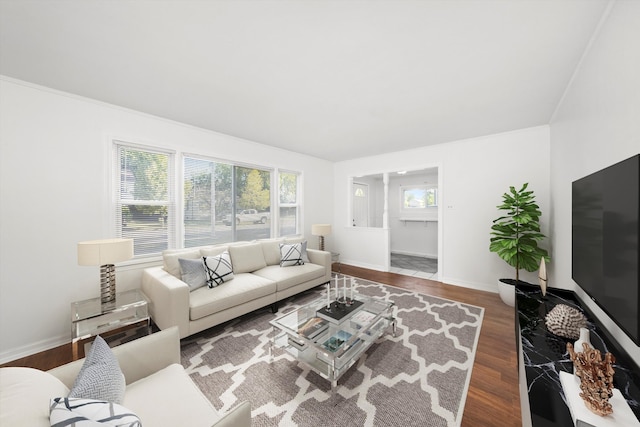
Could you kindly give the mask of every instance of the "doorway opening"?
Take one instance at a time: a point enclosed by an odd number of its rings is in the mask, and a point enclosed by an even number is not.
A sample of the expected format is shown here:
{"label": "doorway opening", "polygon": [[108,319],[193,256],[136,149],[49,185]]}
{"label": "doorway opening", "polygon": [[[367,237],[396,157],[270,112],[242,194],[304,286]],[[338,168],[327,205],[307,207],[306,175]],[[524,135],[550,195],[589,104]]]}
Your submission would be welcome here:
{"label": "doorway opening", "polygon": [[389,272],[436,280],[438,275],[439,247],[439,187],[439,167],[432,167],[423,169],[390,173],[388,182],[389,200],[390,258]]}

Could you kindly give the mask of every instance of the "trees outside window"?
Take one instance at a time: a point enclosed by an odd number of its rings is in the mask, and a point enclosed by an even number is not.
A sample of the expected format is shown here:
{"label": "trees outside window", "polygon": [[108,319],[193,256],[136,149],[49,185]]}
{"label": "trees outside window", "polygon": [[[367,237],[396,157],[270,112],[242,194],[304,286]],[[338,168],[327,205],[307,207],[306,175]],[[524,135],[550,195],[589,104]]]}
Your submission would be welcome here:
{"label": "trees outside window", "polygon": [[117,186],[115,217],[117,234],[121,237],[134,239],[134,254],[138,256],[158,253],[170,247],[175,223],[173,218],[174,206],[172,199],[173,178],[169,166],[174,158],[172,153],[148,150],[117,144],[116,149],[119,182]]}

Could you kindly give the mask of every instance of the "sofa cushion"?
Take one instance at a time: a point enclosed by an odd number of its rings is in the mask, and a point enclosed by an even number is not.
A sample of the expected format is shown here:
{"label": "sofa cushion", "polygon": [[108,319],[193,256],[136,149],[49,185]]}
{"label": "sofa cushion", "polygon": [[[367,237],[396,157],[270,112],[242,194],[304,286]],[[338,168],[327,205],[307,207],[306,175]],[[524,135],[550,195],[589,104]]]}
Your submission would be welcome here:
{"label": "sofa cushion", "polygon": [[65,396],[69,393],[69,389],[57,378],[49,373],[32,368],[16,367],[0,368],[0,426],[10,426],[49,427],[49,402],[52,397]]}
{"label": "sofa cushion", "polygon": [[98,426],[127,427],[140,427],[141,423],[138,417],[130,410],[120,405],[110,402],[90,399],[70,398],[60,397],[51,400],[50,407],[50,420],[51,426],[93,427]]}
{"label": "sofa cushion", "polygon": [[229,247],[229,251],[234,268],[234,273],[249,273],[264,267],[267,265],[263,254],[261,243],[249,243],[246,244]]}
{"label": "sofa cushion", "polygon": [[286,267],[290,266],[303,265],[302,252],[303,248],[302,243],[297,243],[295,244],[280,244],[281,259],[280,264],[281,267]]}
{"label": "sofa cushion", "polygon": [[[221,418],[208,400],[189,377],[181,365],[176,363],[169,366],[129,385],[127,389],[123,405],[137,414],[141,421],[143,426],[161,427],[168,426],[210,427]],[[207,288],[201,288],[194,292],[210,290]]]}
{"label": "sofa cushion", "polygon": [[300,265],[284,268],[277,266],[268,266],[262,269],[255,271],[253,274],[276,282],[276,289],[279,292],[299,284],[321,277],[325,274],[325,267],[310,263],[305,263],[304,265]]}
{"label": "sofa cushion", "polygon": [[163,258],[164,269],[175,277],[181,280],[181,273],[180,268],[179,259],[196,259],[201,257],[200,250],[196,248],[197,249],[184,249],[166,250],[162,252]]}
{"label": "sofa cushion", "polygon": [[223,284],[212,289],[206,288],[201,288],[196,290],[190,294],[189,302],[190,308],[190,320],[196,320],[224,310],[229,309],[255,299],[276,293],[276,284],[272,280],[249,273],[236,274],[233,281]]}
{"label": "sofa cushion", "polygon": [[280,243],[285,243],[283,238],[275,238],[273,239],[266,239],[257,241],[262,247],[264,258],[267,265],[275,265],[279,264],[281,259],[280,248]]}
{"label": "sofa cushion", "polygon": [[228,250],[228,245],[216,245],[212,246],[200,247],[200,254],[202,257],[219,255]]}
{"label": "sofa cushion", "polygon": [[216,256],[208,256],[203,258],[204,267],[207,277],[206,281],[209,288],[213,288],[225,282],[231,281],[234,277],[234,272],[229,253],[226,251],[221,254]]}
{"label": "sofa cushion", "polygon": [[117,359],[104,339],[98,335],[93,342],[75,381],[69,393],[69,397],[101,400],[117,403],[122,403],[126,386],[124,376],[121,370]]}
{"label": "sofa cushion", "polygon": [[305,239],[305,238],[301,236],[296,236],[294,237],[286,237],[284,243],[289,244],[301,243],[306,240]]}
{"label": "sofa cushion", "polygon": [[187,259],[179,258],[179,262],[181,273],[181,280],[187,284],[192,291],[207,284],[207,275],[205,269],[204,261],[202,258],[194,259]]}

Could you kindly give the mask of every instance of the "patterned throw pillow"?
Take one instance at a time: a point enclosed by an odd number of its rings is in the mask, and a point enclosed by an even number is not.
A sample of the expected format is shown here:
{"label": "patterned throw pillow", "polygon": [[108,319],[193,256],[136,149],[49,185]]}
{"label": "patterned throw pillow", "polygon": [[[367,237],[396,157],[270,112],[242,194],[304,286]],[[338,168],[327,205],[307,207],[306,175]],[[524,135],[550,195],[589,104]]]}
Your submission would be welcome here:
{"label": "patterned throw pillow", "polygon": [[213,288],[234,278],[233,269],[229,253],[230,252],[226,251],[221,254],[216,256],[208,256],[203,258],[205,268],[207,277],[207,284],[209,288]]}
{"label": "patterned throw pillow", "polygon": [[181,259],[179,261],[181,273],[181,280],[187,284],[192,291],[206,285],[207,280],[207,276],[202,258],[194,259]]}
{"label": "patterned throw pillow", "polygon": [[104,339],[98,335],[93,343],[70,392],[69,397],[101,400],[111,402],[122,403],[124,396],[126,386],[124,377],[122,373],[117,359]]}
{"label": "patterned throw pillow", "polygon": [[302,243],[297,243],[295,244],[280,244],[280,248],[281,256],[280,266],[283,267],[299,265],[304,265],[303,256],[303,247]]}
{"label": "patterned throw pillow", "polygon": [[141,427],[142,425],[139,418],[129,410],[115,403],[91,399],[69,398],[60,397],[51,399],[50,410],[50,422],[51,426],[95,427],[96,425],[124,427]]}

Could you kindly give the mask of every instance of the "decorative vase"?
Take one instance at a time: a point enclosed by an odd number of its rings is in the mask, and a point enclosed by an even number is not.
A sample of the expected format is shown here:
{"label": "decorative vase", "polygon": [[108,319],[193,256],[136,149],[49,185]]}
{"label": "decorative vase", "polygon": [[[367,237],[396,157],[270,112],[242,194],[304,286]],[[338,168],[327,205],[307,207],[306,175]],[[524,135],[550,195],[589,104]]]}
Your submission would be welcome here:
{"label": "decorative vase", "polygon": [[546,265],[544,257],[542,257],[540,262],[539,271],[539,282],[541,290],[542,296],[544,297],[546,296],[547,282],[547,278]]}
{"label": "decorative vase", "polygon": [[587,343],[591,347],[590,337],[590,333],[589,329],[585,328],[580,328],[580,334],[579,338],[574,344],[574,350],[577,354],[577,352],[582,352],[584,351],[583,347],[583,343]]}
{"label": "decorative vase", "polygon": [[[584,351],[583,343],[587,343],[591,348],[590,336],[590,332],[589,329],[585,328],[580,328],[580,335],[577,341],[575,341],[574,346],[574,350],[576,353],[580,353],[584,352]],[[573,367],[574,375],[576,374],[576,369],[575,364]]]}

